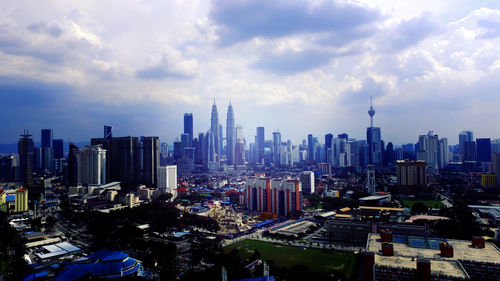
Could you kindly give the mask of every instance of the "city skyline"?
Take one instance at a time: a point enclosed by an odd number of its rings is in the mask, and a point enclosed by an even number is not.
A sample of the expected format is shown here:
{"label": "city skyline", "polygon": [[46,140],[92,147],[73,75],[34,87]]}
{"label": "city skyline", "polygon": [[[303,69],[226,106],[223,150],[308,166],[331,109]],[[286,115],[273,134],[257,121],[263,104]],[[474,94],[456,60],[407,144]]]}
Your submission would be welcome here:
{"label": "city skyline", "polygon": [[[336,135],[350,135],[349,139],[362,140],[368,141],[368,137],[370,130],[377,129],[379,134],[378,138],[380,139],[380,131],[381,127],[375,127],[373,121],[375,113],[373,106],[371,96],[370,99],[370,106],[368,112],[369,120],[369,125],[364,128],[369,131],[363,136],[351,136],[349,131],[343,132],[325,132],[327,133],[317,135],[308,133],[304,131],[304,138],[292,141],[293,144],[299,144],[304,141],[308,141],[309,136],[313,136],[321,140],[327,135],[331,135],[333,133],[332,137]],[[197,114],[195,113],[183,113],[183,124],[181,120],[183,130],[178,133],[170,142],[160,137],[161,142],[174,146],[174,142],[181,142],[182,133],[186,134],[186,130],[194,132],[191,136],[191,143],[193,137],[205,132],[201,130],[197,133],[193,130],[196,118],[192,116]],[[217,129],[218,130],[217,134],[220,134],[220,128],[226,127],[222,132],[224,143],[227,145],[227,119],[225,123],[221,123],[218,117],[217,106],[215,98],[211,107],[212,111],[210,119],[211,124],[207,130],[212,131],[213,124],[218,124]],[[383,134],[381,138],[386,144],[390,142],[399,147],[406,144],[413,144],[418,143],[420,136],[437,133],[433,130],[430,129],[425,132],[414,132],[416,140],[400,143],[395,142],[389,139],[385,139]],[[230,100],[226,113],[233,118],[231,118],[232,125],[235,135],[235,124],[244,128],[241,124],[235,121],[233,108]],[[267,136],[264,131],[265,140],[274,140],[274,132],[280,132],[280,137],[283,130],[267,128],[267,134]],[[37,134],[33,134],[33,141],[42,145],[44,132],[50,131],[52,139],[52,133],[53,129],[40,129],[40,139],[36,138]],[[464,132],[473,133],[475,130],[463,130],[456,134],[456,144],[451,136],[452,141],[447,143],[450,145],[460,145],[460,137]],[[252,135],[251,129],[245,136],[247,143],[247,150],[248,148],[248,144],[254,142],[257,136],[256,132]],[[90,142],[90,139],[97,137],[97,135],[89,136],[89,139],[76,141],[68,140],[64,140],[65,142],[82,143]],[[489,135],[491,136],[484,136],[474,137],[470,140],[486,138],[494,140],[500,138]],[[440,135],[438,131],[437,134],[444,138],[450,139],[450,137]],[[136,136],[152,136],[147,134],[140,134]],[[104,125],[106,131],[107,127],[111,128],[114,126]],[[284,138],[283,141],[292,140],[289,138]],[[254,129],[262,128],[266,128],[263,126],[259,126]],[[118,135],[122,137],[133,135]],[[326,144],[326,143],[320,141],[319,143]],[[28,129],[27,131],[33,132]]]}
{"label": "city skyline", "polygon": [[[499,29],[500,2],[492,1],[464,1],[459,5],[452,1],[399,3],[365,1],[353,3],[341,1],[299,2],[265,2],[213,1],[185,3],[129,3],[104,7],[97,2],[63,4],[55,2],[37,4],[4,0],[0,14],[0,55],[3,65],[0,75],[1,119],[9,121],[1,128],[0,143],[14,143],[24,128],[34,132],[51,127],[59,138],[84,141],[101,134],[103,124],[111,124],[116,135],[154,135],[171,144],[181,131],[184,112],[194,112],[194,133],[205,132],[209,125],[210,104],[214,96],[223,109],[231,98],[236,114],[236,124],[244,125],[247,140],[253,138],[253,128],[264,125],[269,133],[279,128],[283,138],[298,143],[310,133],[316,136],[345,133],[362,140],[369,122],[365,114],[370,95],[377,111],[376,124],[383,129],[383,139],[398,144],[415,142],[419,135],[431,130],[455,143],[461,130],[472,130],[477,137],[497,138],[498,125],[494,122],[496,110],[500,105],[498,78],[500,74]],[[296,17],[302,19],[299,26],[295,21]]]}

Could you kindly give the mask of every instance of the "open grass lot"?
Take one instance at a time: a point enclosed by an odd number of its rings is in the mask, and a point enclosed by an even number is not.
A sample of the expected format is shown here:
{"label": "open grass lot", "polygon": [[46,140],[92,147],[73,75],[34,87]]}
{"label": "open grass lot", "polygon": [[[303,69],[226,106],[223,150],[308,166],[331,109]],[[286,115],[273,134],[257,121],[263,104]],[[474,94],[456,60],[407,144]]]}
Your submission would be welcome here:
{"label": "open grass lot", "polygon": [[355,253],[342,252],[330,250],[322,250],[309,248],[305,250],[301,248],[289,246],[277,245],[267,242],[251,240],[247,240],[231,245],[225,248],[225,254],[237,248],[240,258],[245,259],[251,257],[255,250],[258,250],[263,260],[272,260],[276,265],[281,267],[290,268],[296,265],[301,264],[307,267],[310,271],[317,272],[329,272],[334,271],[343,273],[345,277],[350,278],[353,272],[355,265]]}
{"label": "open grass lot", "polygon": [[405,206],[411,209],[414,204],[418,202],[420,202],[430,208],[436,208],[438,209],[442,207],[443,206],[441,201],[439,200],[414,200],[404,199],[403,202],[404,206]]}

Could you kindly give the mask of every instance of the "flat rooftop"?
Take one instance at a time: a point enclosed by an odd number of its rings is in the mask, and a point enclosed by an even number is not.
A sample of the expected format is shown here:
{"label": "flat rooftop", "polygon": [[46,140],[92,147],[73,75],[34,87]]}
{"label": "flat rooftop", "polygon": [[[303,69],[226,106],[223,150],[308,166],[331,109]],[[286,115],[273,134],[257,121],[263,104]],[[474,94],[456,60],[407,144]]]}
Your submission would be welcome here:
{"label": "flat rooftop", "polygon": [[[411,237],[393,235],[393,242],[394,254],[396,255],[408,257],[422,257],[430,259],[437,259],[454,260],[458,259],[496,263],[500,263],[500,251],[492,243],[485,243],[485,248],[476,248],[471,246],[471,241],[463,240],[445,239],[435,238]],[[368,238],[367,251],[377,253],[381,250],[380,234],[370,234]],[[454,248],[454,256],[451,258],[445,258],[440,256],[439,243],[443,241],[447,242]],[[407,244],[411,244],[419,246],[429,246],[425,248],[412,247]],[[402,241],[406,238],[407,242]]]}
{"label": "flat rooftop", "polygon": [[[439,275],[445,275],[467,279],[468,277],[458,262],[453,260],[430,260],[431,264],[431,273]],[[409,257],[395,256],[389,256],[375,255],[375,264],[390,267],[395,267],[415,269],[416,271],[417,262],[417,258],[413,259]]]}

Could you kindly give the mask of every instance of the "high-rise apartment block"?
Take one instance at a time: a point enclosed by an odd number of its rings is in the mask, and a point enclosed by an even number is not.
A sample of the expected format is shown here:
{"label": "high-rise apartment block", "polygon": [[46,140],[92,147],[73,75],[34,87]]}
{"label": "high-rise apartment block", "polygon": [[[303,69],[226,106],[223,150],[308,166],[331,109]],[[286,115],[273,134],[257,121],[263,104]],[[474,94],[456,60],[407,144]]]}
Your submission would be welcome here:
{"label": "high-rise apartment block", "polygon": [[300,176],[300,181],[302,186],[302,190],[303,194],[313,194],[315,191],[315,183],[314,172],[310,171],[304,171]]}
{"label": "high-rise apartment block", "polygon": [[86,147],[79,150],[78,154],[76,155],[78,171],[77,176],[77,183],[87,185],[101,185],[106,184],[106,151],[101,146],[97,145],[97,146]]}
{"label": "high-rise apartment block", "polygon": [[155,187],[158,185],[157,178],[158,180],[158,168],[160,165],[160,142],[158,137],[154,136],[150,137],[141,137],[142,159],[142,163],[141,167],[142,175],[142,183],[150,186]]}
{"label": "high-rise apartment block", "polygon": [[25,188],[28,188],[33,185],[33,177],[32,173],[34,166],[34,143],[31,134],[30,136],[26,130],[21,137],[18,142],[18,152],[20,159],[20,167],[21,179]]}
{"label": "high-rise apartment block", "polygon": [[169,165],[171,166],[159,166],[157,176],[158,174],[158,178],[157,180],[159,189],[164,189],[166,193],[167,192],[172,194],[172,195],[174,199],[177,195],[177,166],[173,165]]}
{"label": "high-rise apartment block", "polygon": [[249,210],[263,212],[272,213],[281,216],[285,216],[300,210],[301,190],[301,183],[297,180],[262,178],[250,178],[246,180],[245,202],[246,206]]}
{"label": "high-rise apartment block", "polygon": [[422,186],[427,185],[427,174],[426,169],[427,163],[424,161],[419,161],[401,160],[397,162],[397,168],[396,172],[397,176],[397,181],[398,185],[405,186]]}

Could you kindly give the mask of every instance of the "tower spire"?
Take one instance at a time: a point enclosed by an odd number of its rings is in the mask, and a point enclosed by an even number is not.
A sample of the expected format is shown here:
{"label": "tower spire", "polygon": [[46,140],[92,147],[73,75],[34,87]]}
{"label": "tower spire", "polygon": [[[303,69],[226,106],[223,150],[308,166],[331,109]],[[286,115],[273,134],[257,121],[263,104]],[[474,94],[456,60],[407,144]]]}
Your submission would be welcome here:
{"label": "tower spire", "polygon": [[370,122],[372,128],[373,126],[373,117],[375,114],[375,110],[373,109],[372,102],[372,95],[370,98],[370,108],[368,112],[368,113],[370,117]]}

